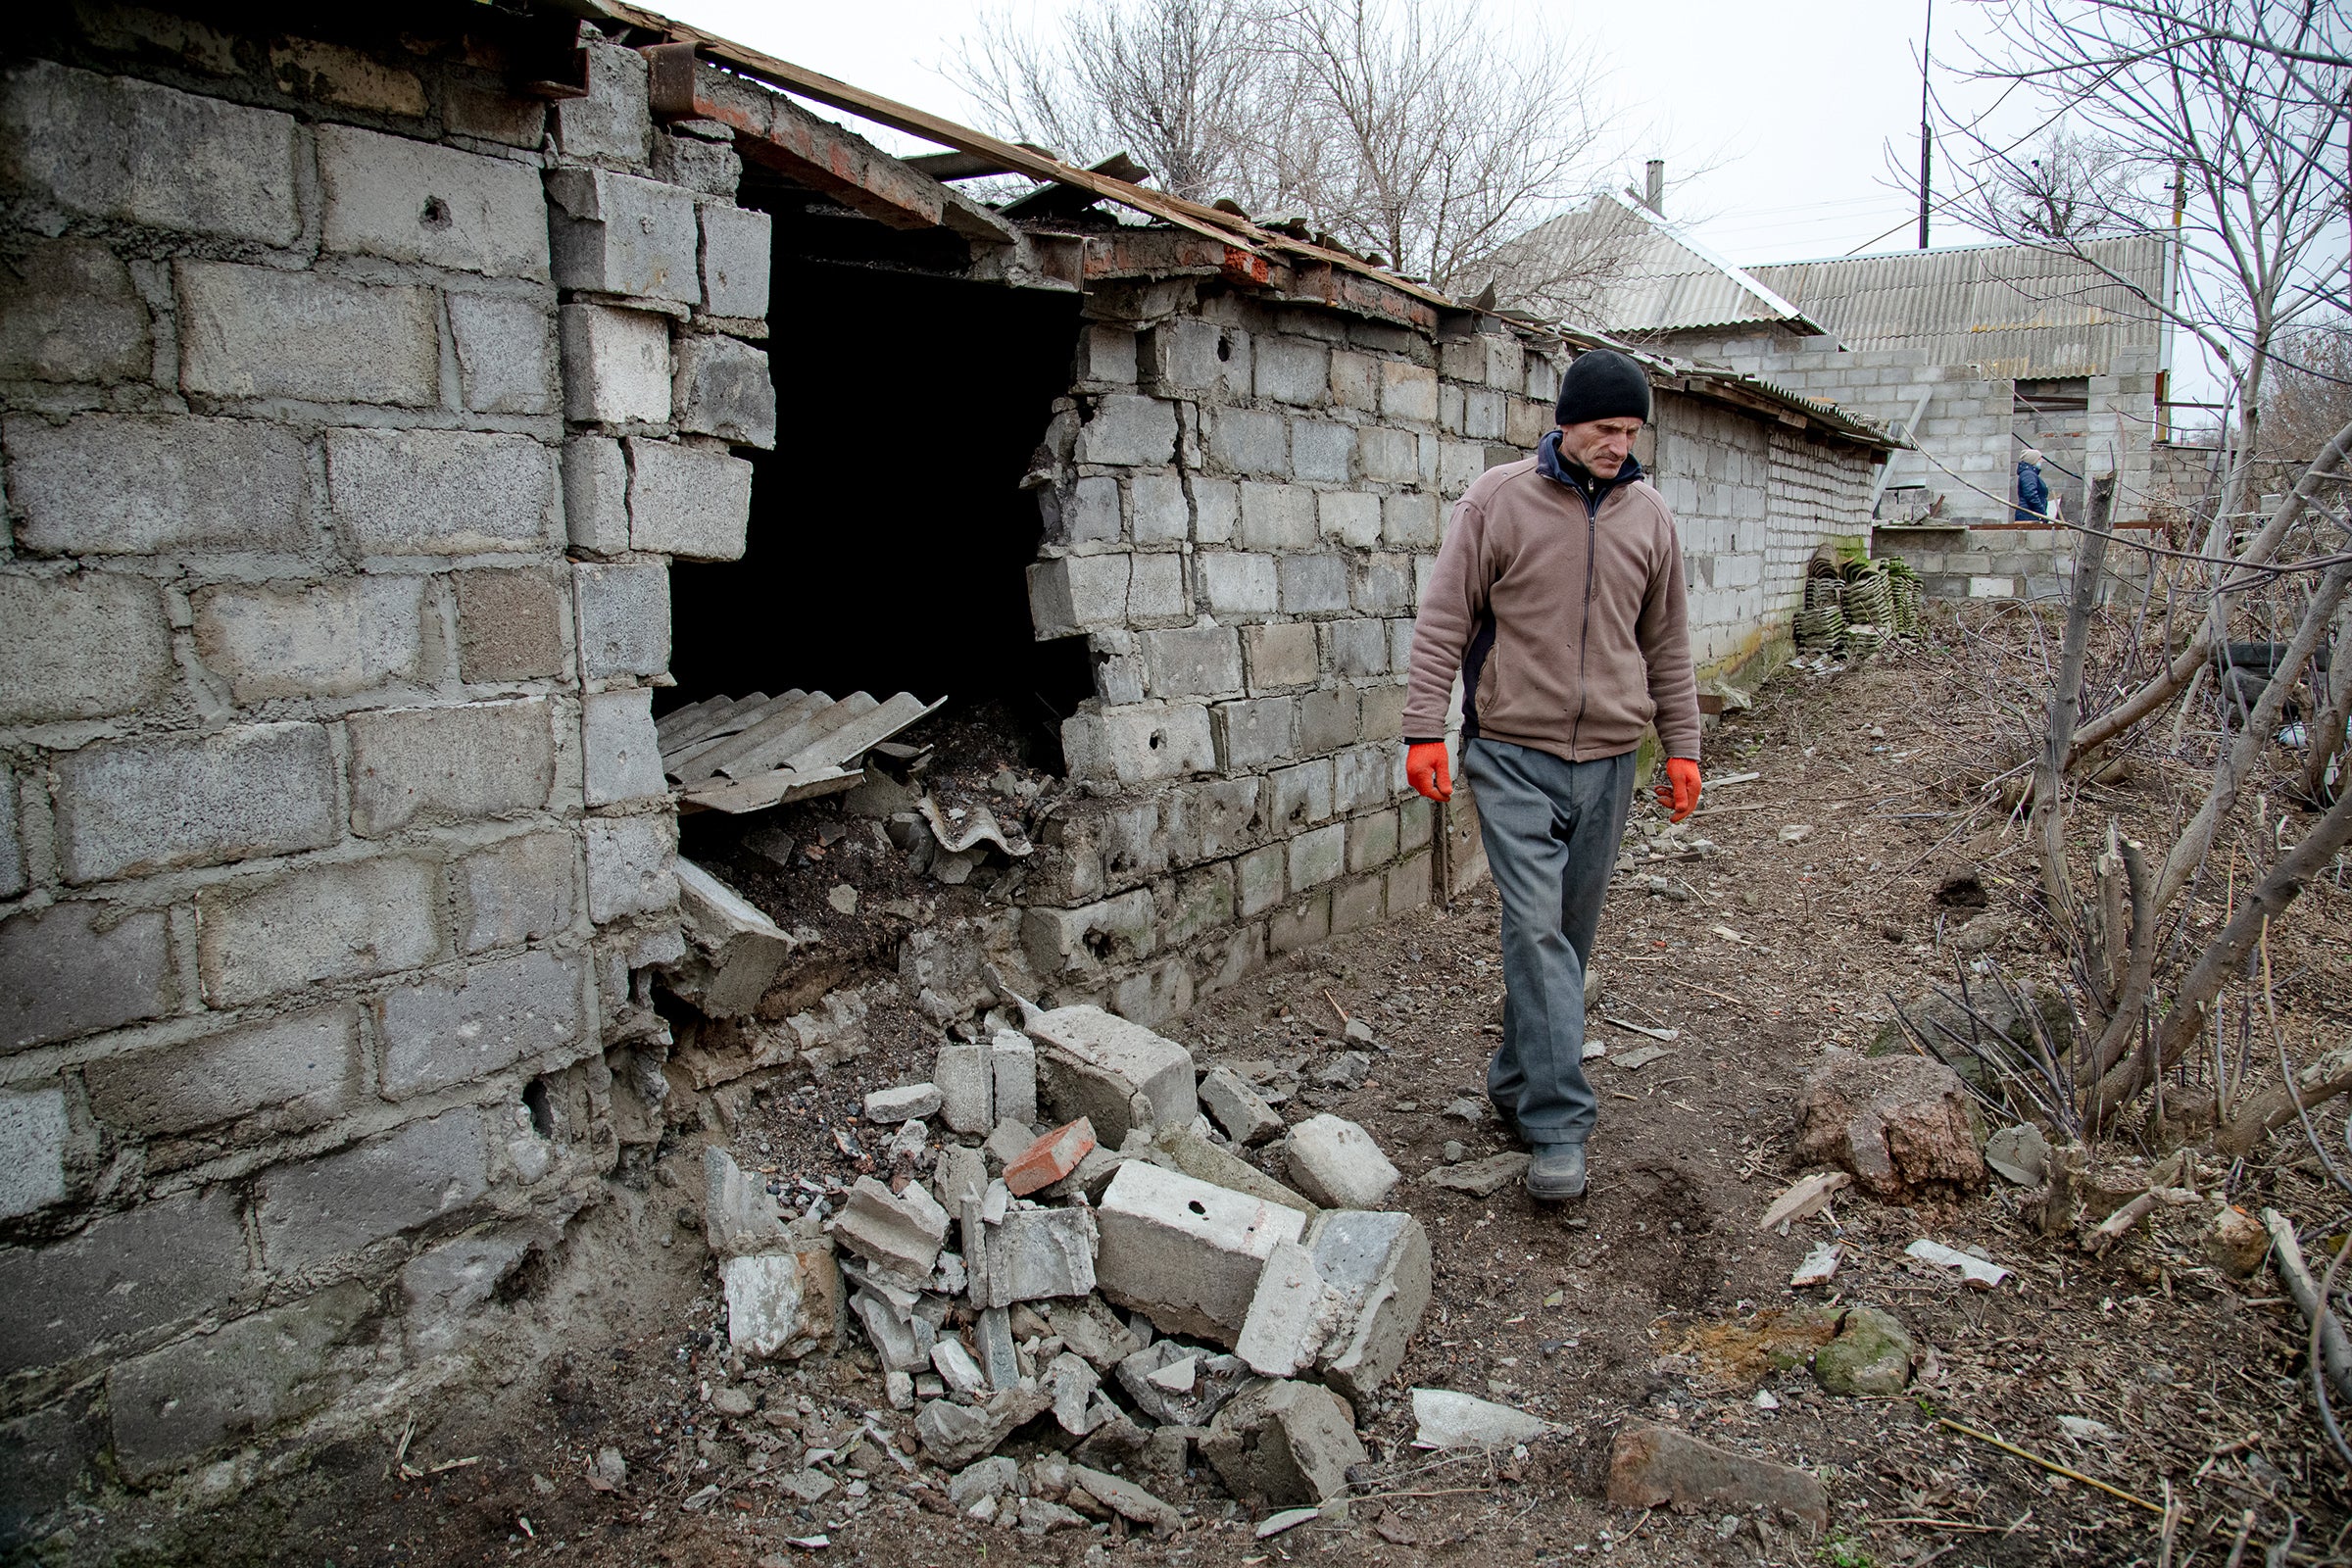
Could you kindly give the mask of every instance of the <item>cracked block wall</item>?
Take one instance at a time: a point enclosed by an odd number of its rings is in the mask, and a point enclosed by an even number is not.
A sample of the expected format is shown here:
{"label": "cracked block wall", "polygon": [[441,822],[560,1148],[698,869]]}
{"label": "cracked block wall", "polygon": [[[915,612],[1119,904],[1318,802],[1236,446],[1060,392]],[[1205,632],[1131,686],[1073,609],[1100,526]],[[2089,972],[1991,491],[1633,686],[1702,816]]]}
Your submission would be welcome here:
{"label": "cracked block wall", "polygon": [[452,8],[443,26],[313,37],[229,35],[184,16],[85,6],[0,70],[0,185],[10,283],[0,289],[0,431],[9,525],[0,573],[0,1457],[18,1509],[59,1501],[93,1464],[143,1485],[293,1422],[358,1409],[461,1371],[468,1315],[589,1197],[629,1126],[629,1042],[660,1034],[631,972],[676,955],[674,831],[648,706],[669,659],[667,560],[741,554],[750,466],[729,450],[773,436],[764,354],[766,219],[733,207],[733,151],[650,122],[641,58],[598,43],[586,52],[590,94],[551,106],[515,91],[524,59],[572,59],[573,25]]}

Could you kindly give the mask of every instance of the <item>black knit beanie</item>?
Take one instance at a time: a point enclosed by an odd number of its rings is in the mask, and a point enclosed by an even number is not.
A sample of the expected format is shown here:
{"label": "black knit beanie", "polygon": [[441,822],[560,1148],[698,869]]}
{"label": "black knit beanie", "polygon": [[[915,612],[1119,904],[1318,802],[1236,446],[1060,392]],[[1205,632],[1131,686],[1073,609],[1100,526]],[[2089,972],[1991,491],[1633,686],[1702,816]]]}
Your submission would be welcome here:
{"label": "black knit beanie", "polygon": [[1556,423],[1566,425],[1630,416],[1647,422],[1651,412],[1650,384],[1642,367],[1630,357],[1607,349],[1592,349],[1575,358],[1564,374],[1556,410]]}

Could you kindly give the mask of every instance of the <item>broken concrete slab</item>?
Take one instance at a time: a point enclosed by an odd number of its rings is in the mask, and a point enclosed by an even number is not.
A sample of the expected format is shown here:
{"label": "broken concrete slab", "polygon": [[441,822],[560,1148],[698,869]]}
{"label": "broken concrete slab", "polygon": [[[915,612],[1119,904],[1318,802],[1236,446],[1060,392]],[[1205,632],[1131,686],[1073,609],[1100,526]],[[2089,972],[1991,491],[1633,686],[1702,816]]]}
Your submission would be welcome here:
{"label": "broken concrete slab", "polygon": [[928,1318],[899,1308],[882,1293],[862,1287],[855,1293],[851,1306],[886,1370],[912,1373],[931,1369],[931,1351],[937,1341],[936,1327]]}
{"label": "broken concrete slab", "polygon": [[1410,1341],[1426,1312],[1432,1296],[1432,1251],[1426,1231],[1417,1218],[1403,1212],[1338,1210],[1322,1215],[1307,1239],[1324,1284],[1343,1303],[1339,1328],[1317,1361],[1324,1380],[1349,1400],[1364,1400],[1401,1366]]}
{"label": "broken concrete slab", "polygon": [[1099,1234],[1096,1214],[1083,1206],[1011,1210],[999,1223],[983,1225],[988,1306],[1006,1307],[1020,1301],[1089,1296],[1096,1288]]}
{"label": "broken concrete slab", "polygon": [[727,1303],[730,1344],[746,1356],[798,1358],[812,1351],[835,1348],[843,1313],[841,1276],[830,1248],[730,1256],[721,1265],[722,1286]]}
{"label": "broken concrete slab", "polygon": [[1521,1152],[1506,1152],[1480,1160],[1439,1166],[1423,1175],[1424,1184],[1461,1193],[1472,1198],[1486,1199],[1522,1176],[1531,1162],[1531,1155]]}
{"label": "broken concrete slab", "polygon": [[790,956],[795,943],[766,915],[703,867],[682,857],[673,861],[679,892],[678,909],[690,952],[663,978],[668,989],[710,1018],[730,1018],[750,1016]]}
{"label": "broken concrete slab", "polygon": [[1288,1145],[1289,1169],[1294,1181],[1313,1201],[1330,1208],[1370,1209],[1378,1208],[1399,1179],[1398,1171],[1361,1125],[1325,1113],[1297,1124],[1291,1130]]}
{"label": "broken concrete slab", "polygon": [[859,1178],[853,1188],[847,1205],[834,1223],[835,1241],[873,1263],[917,1282],[926,1281],[934,1270],[947,1232],[947,1216],[920,1182],[909,1181],[902,1196],[870,1176]]}
{"label": "broken concrete slab", "polygon": [[1525,1411],[1448,1390],[1415,1389],[1410,1392],[1417,1428],[1414,1446],[1435,1449],[1462,1447],[1498,1448],[1534,1441],[1551,1431],[1551,1424]]}
{"label": "broken concrete slab", "polygon": [[1139,1160],[1123,1164],[1104,1193],[1098,1218],[1101,1235],[1095,1270],[1103,1295],[1115,1303],[1146,1313],[1163,1332],[1192,1334],[1230,1347],[1246,1320],[1265,1259],[1279,1243],[1299,1241],[1307,1218],[1301,1211],[1250,1197]]}
{"label": "broken concrete slab", "polygon": [[1019,1157],[1036,1141],[1037,1135],[1028,1124],[1001,1120],[985,1141],[984,1152],[1001,1167]]}
{"label": "broken concrete slab", "polygon": [[1161,1128],[1132,1132],[1119,1152],[1132,1157],[1140,1157],[1200,1180],[1272,1202],[1298,1209],[1312,1218],[1319,1206],[1231,1152],[1221,1149],[1191,1128],[1175,1129]]}
{"label": "broken concrete slab", "polygon": [[1112,1475],[1081,1465],[1072,1465],[1070,1485],[1074,1491],[1080,1489],[1114,1513],[1132,1523],[1172,1533],[1182,1528],[1183,1519],[1177,1509],[1141,1487]]}
{"label": "broken concrete slab", "polygon": [[1328,1390],[1312,1383],[1284,1381],[1252,1384],[1224,1407],[1200,1445],[1203,1456],[1237,1498],[1261,1496],[1273,1503],[1318,1503],[1347,1494],[1348,1468],[1366,1459],[1349,1405]]}
{"label": "broken concrete slab", "polygon": [[933,1081],[942,1097],[938,1114],[954,1132],[978,1136],[987,1134],[996,1124],[993,1069],[987,1045],[951,1041],[940,1048],[934,1065]]}
{"label": "broken concrete slab", "polygon": [[1084,1299],[1050,1301],[1044,1310],[1052,1332],[1099,1372],[1109,1372],[1119,1362],[1142,1348],[1142,1342],[1098,1298],[1090,1297]]}
{"label": "broken concrete slab", "polygon": [[1038,1088],[1036,1048],[1027,1036],[1013,1030],[1000,1030],[993,1035],[989,1044],[995,1115],[1027,1126],[1038,1121]]}
{"label": "broken concrete slab", "polygon": [[885,1125],[933,1115],[942,1108],[942,1094],[937,1084],[925,1082],[874,1091],[866,1095],[863,1106],[865,1120],[876,1124]]}
{"label": "broken concrete slab", "polygon": [[1122,1359],[1116,1369],[1117,1380],[1144,1414],[1164,1425],[1202,1426],[1250,1380],[1250,1368],[1237,1356],[1212,1352],[1172,1340],[1158,1340]]}
{"label": "broken concrete slab", "polygon": [[746,1176],[726,1151],[707,1145],[704,1158],[706,1179],[705,1221],[707,1241],[713,1253],[722,1259],[778,1249],[786,1242],[786,1232],[775,1202],[762,1183]]}
{"label": "broken concrete slab", "polygon": [[916,1430],[925,1450],[936,1463],[957,1469],[994,1450],[1015,1430],[1052,1406],[1052,1397],[1038,1390],[1018,1388],[995,1395],[984,1406],[972,1407],[938,1399],[925,1403],[917,1413]]}
{"label": "broken concrete slab", "polygon": [[951,1396],[968,1401],[980,1395],[986,1386],[986,1377],[977,1361],[959,1340],[942,1337],[932,1345],[929,1360],[946,1385]]}
{"label": "broken concrete slab", "polygon": [[1021,1374],[1009,1310],[1000,1306],[981,1309],[974,1328],[974,1338],[980,1364],[992,1390],[999,1392],[1017,1386]]}
{"label": "broken concrete slab", "polygon": [[1084,1438],[1103,1422],[1096,1412],[1096,1395],[1102,1384],[1101,1375],[1081,1356],[1065,1349],[1053,1360],[1039,1380],[1042,1387],[1053,1396],[1053,1407],[1056,1422],[1071,1436]]}
{"label": "broken concrete slab", "polygon": [[1198,1095],[1201,1105],[1235,1144],[1252,1147],[1268,1141],[1283,1130],[1285,1123],[1275,1108],[1245,1080],[1227,1067],[1215,1066],[1200,1080]]}
{"label": "broken concrete slab", "polygon": [[1612,1449],[1607,1486],[1607,1498],[1617,1506],[1643,1509],[1668,1506],[1684,1511],[1736,1512],[1764,1506],[1818,1530],[1828,1527],[1828,1494],[1820,1479],[1794,1467],[1715,1447],[1671,1428],[1651,1425],[1626,1428],[1619,1433]]}
{"label": "broken concrete slab", "polygon": [[2001,1129],[1987,1138],[1984,1151],[1984,1163],[1992,1170],[2018,1187],[2037,1187],[2045,1180],[2052,1149],[2041,1131],[2030,1122]]}
{"label": "broken concrete slab", "polygon": [[1147,1028],[1097,1007],[1081,1005],[1045,1011],[1025,1010],[1026,1032],[1039,1049],[1040,1095],[1055,1116],[1065,1121],[1085,1117],[1093,1123],[1098,1139],[1114,1146],[1123,1142],[1129,1130],[1138,1125],[1184,1127],[1198,1114],[1195,1072],[1189,1052]]}
{"label": "broken concrete slab", "polygon": [[1235,1345],[1236,1353],[1255,1373],[1272,1378],[1290,1378],[1315,1365],[1345,1307],[1340,1296],[1328,1290],[1311,1251],[1299,1244],[1284,1243],[1275,1248],[1264,1266],[1249,1313]]}
{"label": "broken concrete slab", "polygon": [[1771,1230],[1826,1209],[1838,1194],[1852,1182],[1848,1172],[1839,1170],[1818,1173],[1799,1179],[1777,1196],[1758,1222],[1758,1230]]}
{"label": "broken concrete slab", "polygon": [[1085,1156],[1097,1148],[1097,1138],[1092,1123],[1082,1117],[1034,1140],[1022,1152],[1004,1162],[1004,1181],[1014,1196],[1027,1197],[1071,1175]]}
{"label": "broken concrete slab", "polygon": [[1835,1276],[1843,1257],[1843,1245],[1832,1242],[1826,1242],[1816,1246],[1792,1274],[1789,1283],[1791,1290],[1804,1289],[1828,1283]]}
{"label": "broken concrete slab", "polygon": [[984,1156],[980,1151],[963,1145],[950,1144],[941,1149],[934,1177],[939,1204],[952,1216],[959,1216],[965,1200],[978,1200],[986,1188],[988,1180]]}
{"label": "broken concrete slab", "polygon": [[1019,1466],[1015,1460],[1003,1456],[991,1456],[974,1462],[954,1474],[949,1483],[949,1501],[960,1511],[985,1498],[997,1498],[1019,1487]]}

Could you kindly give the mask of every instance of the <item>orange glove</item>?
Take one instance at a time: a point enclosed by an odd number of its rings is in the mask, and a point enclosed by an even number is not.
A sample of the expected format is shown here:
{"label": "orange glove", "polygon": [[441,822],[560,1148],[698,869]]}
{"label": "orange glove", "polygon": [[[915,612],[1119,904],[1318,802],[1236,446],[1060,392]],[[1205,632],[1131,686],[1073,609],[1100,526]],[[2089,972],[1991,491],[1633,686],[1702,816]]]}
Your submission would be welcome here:
{"label": "orange glove", "polygon": [[1444,742],[1423,742],[1409,745],[1406,762],[1407,782],[1418,793],[1434,802],[1447,802],[1452,792],[1446,748]]}
{"label": "orange glove", "polygon": [[1696,760],[1670,757],[1665,765],[1668,783],[1656,787],[1656,797],[1660,806],[1670,811],[1670,821],[1680,822],[1691,815],[1698,804],[1701,788],[1700,768]]}

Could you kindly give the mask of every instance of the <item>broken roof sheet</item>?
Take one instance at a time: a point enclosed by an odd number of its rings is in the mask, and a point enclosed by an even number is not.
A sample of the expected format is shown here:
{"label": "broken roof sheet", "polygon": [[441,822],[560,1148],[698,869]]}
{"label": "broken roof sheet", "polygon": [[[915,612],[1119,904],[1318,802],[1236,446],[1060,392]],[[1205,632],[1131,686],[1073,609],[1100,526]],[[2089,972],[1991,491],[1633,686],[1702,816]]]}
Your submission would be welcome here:
{"label": "broken roof sheet", "polygon": [[1926,351],[1931,365],[1979,366],[1984,375],[2022,379],[2107,374],[2121,353],[2160,348],[2160,322],[2147,301],[2163,299],[2170,238],[2156,232],[2086,242],[2080,257],[2031,246],[1986,245],[1759,267],[1752,274],[1815,316],[1850,350],[1914,348]]}

